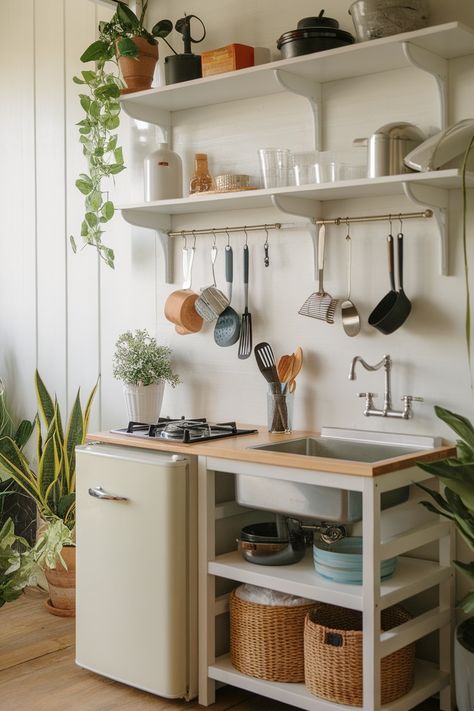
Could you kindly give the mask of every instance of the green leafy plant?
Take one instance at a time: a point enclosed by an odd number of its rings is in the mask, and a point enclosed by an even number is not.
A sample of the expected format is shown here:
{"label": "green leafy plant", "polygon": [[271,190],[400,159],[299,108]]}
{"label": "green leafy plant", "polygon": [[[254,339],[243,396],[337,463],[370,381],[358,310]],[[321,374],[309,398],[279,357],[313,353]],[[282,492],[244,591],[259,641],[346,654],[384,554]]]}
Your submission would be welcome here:
{"label": "green leafy plant", "polygon": [[[449,519],[453,522],[470,549],[474,551],[474,429],[470,421],[466,418],[441,407],[435,406],[436,415],[451,428],[460,439],[457,440],[457,456],[430,463],[418,463],[419,467],[439,479],[445,487],[443,495],[419,483],[418,486],[430,496],[434,502],[426,501],[420,502],[428,509]],[[474,561],[466,563],[455,559],[454,565],[469,581],[473,588],[459,603],[465,612],[469,614],[474,614]]]}
{"label": "green leafy plant", "polygon": [[0,529],[0,607],[18,598],[25,586],[33,582],[36,568],[34,556],[26,540],[15,534],[13,521],[9,518]]}
{"label": "green leafy plant", "polygon": [[[85,214],[81,226],[81,236],[85,245],[92,245],[108,266],[114,268],[114,251],[102,242],[104,227],[114,216],[115,208],[104,187],[104,181],[112,179],[125,168],[122,147],[118,145],[118,136],[116,132],[120,123],[120,93],[124,85],[119,76],[117,61],[118,56],[138,57],[138,49],[132,37],[142,37],[152,44],[156,44],[158,36],[163,38],[172,30],[172,23],[164,19],[154,27],[151,33],[146,30],[143,24],[148,4],[146,0],[139,18],[124,2],[118,2],[116,11],[110,21],[99,23],[99,39],[92,43],[81,56],[81,62],[96,62],[95,69],[83,71],[73,78],[74,82],[84,87],[84,92],[79,95],[81,105],[86,116],[78,123],[80,138],[88,168],[87,173],[82,173],[76,181],[76,187],[85,197]],[[76,241],[72,235],[70,239],[73,252],[77,251]]]}
{"label": "green leafy plant", "polygon": [[80,389],[77,393],[64,432],[58,401],[51,397],[36,370],[35,377],[35,384],[38,406],[38,413],[35,419],[37,442],[36,450],[37,468],[34,470],[14,439],[8,436],[0,438],[0,467],[36,502],[41,517],[47,521],[60,518],[70,530],[74,529],[75,522],[76,461],[75,454],[75,446],[84,443],[93,399],[97,388],[97,383],[90,394],[83,414],[80,399]]}
{"label": "green leafy plant", "polygon": [[[12,438],[20,449],[22,449],[30,437],[34,426],[32,421],[27,420],[22,420],[17,428],[15,426],[13,420],[9,412],[6,401],[5,387],[3,382],[0,378],[0,442],[2,437],[7,437]],[[7,472],[3,470],[0,462],[0,481],[10,477]]]}
{"label": "green leafy plant", "polygon": [[113,364],[113,374],[115,378],[127,384],[140,385],[149,385],[163,379],[174,388],[180,381],[179,376],[173,372],[171,364],[171,349],[165,346],[158,345],[156,339],[151,337],[146,330],[135,330],[135,332],[127,331],[117,338]]}
{"label": "green leafy plant", "polygon": [[33,556],[35,562],[41,570],[57,568],[58,562],[67,570],[67,566],[61,554],[63,546],[75,546],[75,541],[74,534],[62,519],[58,518],[51,518],[42,526],[39,538],[33,549]]}

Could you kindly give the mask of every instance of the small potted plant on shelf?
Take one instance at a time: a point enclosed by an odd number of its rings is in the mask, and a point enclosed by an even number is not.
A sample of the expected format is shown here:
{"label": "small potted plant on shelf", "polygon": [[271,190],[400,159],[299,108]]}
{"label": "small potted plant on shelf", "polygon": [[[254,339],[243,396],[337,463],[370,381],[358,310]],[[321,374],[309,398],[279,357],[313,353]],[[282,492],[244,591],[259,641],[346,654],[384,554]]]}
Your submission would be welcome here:
{"label": "small potted plant on shelf", "polygon": [[[88,172],[80,175],[75,185],[85,197],[85,215],[81,227],[81,236],[85,244],[94,246],[107,265],[114,268],[114,252],[102,242],[103,226],[114,216],[114,205],[104,188],[104,182],[125,169],[122,148],[118,146],[117,130],[120,123],[120,105],[119,98],[121,94],[150,88],[158,55],[157,37],[165,38],[173,28],[170,20],[162,20],[153,27],[152,32],[146,30],[143,23],[148,4],[146,0],[139,18],[124,2],[118,2],[116,11],[110,21],[99,23],[99,39],[92,43],[81,56],[81,62],[95,62],[95,69],[80,72],[82,76],[74,76],[74,82],[84,87],[85,93],[79,95],[81,105],[86,115],[78,124],[81,141],[88,166]],[[72,235],[70,240],[74,252],[78,248]],[[119,77],[119,67],[124,81]]]}
{"label": "small potted plant on shelf", "polygon": [[179,376],[173,372],[171,361],[171,349],[166,346],[158,345],[156,339],[151,337],[146,330],[135,330],[134,332],[128,331],[120,335],[117,340],[113,366],[113,374],[115,378],[123,382],[125,399],[130,421],[152,424],[157,422],[160,414],[165,384],[168,382],[174,388],[180,381]]}
{"label": "small potted plant on shelf", "polygon": [[50,589],[50,598],[45,605],[51,613],[63,616],[75,616],[75,544],[74,540],[76,487],[75,456],[75,447],[84,443],[93,399],[97,388],[97,383],[91,392],[83,413],[78,390],[64,431],[58,401],[51,397],[36,370],[35,383],[38,405],[38,413],[35,419],[35,426],[37,437],[37,465],[35,471],[13,438],[7,436],[0,439],[0,467],[35,501],[41,521],[33,554],[36,562],[44,571]]}
{"label": "small potted plant on shelf", "polygon": [[[436,405],[435,410],[437,416],[451,428],[459,438],[457,442],[457,456],[431,463],[418,463],[420,468],[438,478],[445,488],[443,494],[434,491],[420,484],[417,485],[432,497],[434,503],[427,501],[421,502],[426,508],[449,519],[453,522],[470,549],[474,551],[474,429],[470,421],[464,417]],[[469,581],[472,588],[458,604],[468,616],[457,626],[455,641],[455,665],[456,695],[458,711],[472,711],[471,701],[474,697],[474,615],[474,560],[467,563],[455,559],[454,565]]]}

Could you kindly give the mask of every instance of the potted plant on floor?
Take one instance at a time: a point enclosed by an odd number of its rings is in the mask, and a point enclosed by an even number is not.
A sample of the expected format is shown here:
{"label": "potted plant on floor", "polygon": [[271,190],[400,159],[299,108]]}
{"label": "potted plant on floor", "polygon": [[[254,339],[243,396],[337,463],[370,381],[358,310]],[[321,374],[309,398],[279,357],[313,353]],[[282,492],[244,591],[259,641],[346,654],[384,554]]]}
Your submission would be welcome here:
{"label": "potted plant on floor", "polygon": [[[88,172],[80,175],[75,185],[85,197],[85,215],[81,227],[81,236],[85,244],[94,246],[107,265],[114,268],[114,251],[102,243],[103,227],[114,215],[114,206],[103,186],[106,181],[122,171],[124,167],[122,148],[118,146],[117,130],[119,126],[120,105],[119,98],[121,93],[141,90],[150,88],[158,55],[157,38],[167,36],[172,29],[171,20],[161,20],[149,33],[143,25],[148,4],[146,0],[139,18],[124,2],[118,2],[116,11],[110,21],[99,23],[99,39],[92,43],[81,56],[81,62],[95,62],[95,69],[80,72],[82,76],[74,76],[74,82],[84,87],[84,92],[79,95],[81,105],[86,115],[78,124],[81,142],[88,166]],[[74,252],[78,248],[72,235],[70,240]],[[120,67],[124,81],[119,77],[118,67]]]}
{"label": "potted plant on floor", "polygon": [[135,330],[134,332],[128,331],[120,335],[117,340],[113,366],[113,374],[115,378],[123,382],[125,399],[130,421],[152,424],[157,422],[160,414],[165,384],[169,383],[174,388],[180,381],[179,376],[173,372],[171,361],[171,349],[165,346],[158,345],[156,339],[151,337],[146,330]]}
{"label": "potted plant on floor", "polygon": [[[0,465],[35,502],[42,522],[34,550],[35,559],[44,571],[50,589],[50,598],[47,602],[47,608],[54,614],[73,616],[75,612],[75,544],[74,539],[76,483],[75,460],[75,447],[84,443],[93,399],[97,388],[97,383],[89,396],[84,412],[81,406],[79,389],[74,402],[64,431],[58,401],[51,397],[36,370],[35,383],[38,405],[38,413],[35,419],[35,426],[37,437],[37,465],[35,470],[12,437],[0,438]],[[68,586],[73,588],[65,595]]]}
{"label": "potted plant on floor", "polygon": [[[426,501],[421,503],[428,509],[453,521],[457,529],[470,548],[474,552],[474,429],[470,421],[464,417],[436,405],[435,410],[437,416],[451,428],[460,439],[457,440],[457,456],[432,463],[418,463],[419,467],[439,479],[445,487],[443,494],[434,491],[420,484],[421,488],[430,495],[434,502]],[[457,627],[455,641],[455,672],[456,696],[458,711],[472,711],[474,700],[474,616],[465,618]],[[458,604],[468,616],[474,614],[474,560],[467,563],[455,559],[454,565],[469,581],[472,588]]]}

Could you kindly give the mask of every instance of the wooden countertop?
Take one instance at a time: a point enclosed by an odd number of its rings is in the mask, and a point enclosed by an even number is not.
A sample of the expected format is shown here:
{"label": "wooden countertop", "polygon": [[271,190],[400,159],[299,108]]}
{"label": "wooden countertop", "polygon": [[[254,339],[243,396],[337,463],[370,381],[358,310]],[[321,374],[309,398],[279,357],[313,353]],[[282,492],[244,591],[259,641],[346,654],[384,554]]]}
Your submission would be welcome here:
{"label": "wooden countertop", "polygon": [[456,451],[455,447],[449,444],[431,450],[420,450],[401,456],[370,463],[323,457],[301,455],[254,449],[255,446],[297,439],[306,436],[314,436],[319,433],[303,431],[295,431],[290,434],[269,434],[266,428],[240,424],[239,427],[258,429],[258,433],[196,443],[186,444],[155,439],[136,438],[109,432],[89,433],[86,438],[88,442],[93,441],[159,451],[218,458],[309,470],[329,472],[360,476],[372,477],[413,466],[420,461],[427,462],[455,455]]}

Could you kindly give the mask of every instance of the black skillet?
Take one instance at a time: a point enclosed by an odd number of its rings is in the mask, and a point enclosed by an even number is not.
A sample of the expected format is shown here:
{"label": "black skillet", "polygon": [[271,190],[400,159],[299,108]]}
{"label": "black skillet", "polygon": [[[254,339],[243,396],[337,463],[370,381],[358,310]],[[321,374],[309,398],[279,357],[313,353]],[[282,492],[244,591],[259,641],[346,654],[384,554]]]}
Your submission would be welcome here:
{"label": "black skillet", "polygon": [[376,306],[370,315],[368,320],[369,324],[373,326],[383,333],[387,335],[392,333],[396,330],[404,323],[411,311],[411,303],[404,291],[403,286],[403,233],[400,232],[397,236],[399,290],[395,290],[393,236],[389,235],[387,239],[388,243],[389,267],[389,273],[391,289]]}

